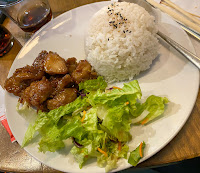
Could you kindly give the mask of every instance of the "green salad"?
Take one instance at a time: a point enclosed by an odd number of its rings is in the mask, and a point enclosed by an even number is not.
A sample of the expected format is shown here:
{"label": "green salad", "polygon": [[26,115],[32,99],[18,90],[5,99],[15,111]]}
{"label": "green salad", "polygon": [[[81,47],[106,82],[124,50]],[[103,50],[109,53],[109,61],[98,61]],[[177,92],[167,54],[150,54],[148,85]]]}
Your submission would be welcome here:
{"label": "green salad", "polygon": [[89,80],[79,84],[79,89],[82,93],[75,101],[48,112],[39,111],[35,122],[30,124],[25,134],[22,147],[25,147],[35,136],[36,132],[40,134],[41,138],[38,144],[39,151],[44,153],[48,151],[53,152],[65,147],[64,141],[70,137],[75,145],[71,148],[71,152],[78,163],[80,168],[82,168],[89,158],[96,157],[97,159],[97,164],[101,167],[105,167],[106,172],[107,172],[117,167],[117,163],[120,158],[128,159],[128,162],[135,167],[139,161],[143,157],[143,153],[145,146],[145,142],[141,141],[141,142],[134,151],[129,151],[128,143],[132,138],[130,131],[132,125],[143,125],[148,123],[162,114],[168,101],[167,97],[160,97],[152,95],[151,94],[143,104],[140,100],[142,95],[140,87],[137,80],[132,81],[124,84],[123,88],[114,87],[107,89],[107,84],[102,77],[98,77],[97,79]]}

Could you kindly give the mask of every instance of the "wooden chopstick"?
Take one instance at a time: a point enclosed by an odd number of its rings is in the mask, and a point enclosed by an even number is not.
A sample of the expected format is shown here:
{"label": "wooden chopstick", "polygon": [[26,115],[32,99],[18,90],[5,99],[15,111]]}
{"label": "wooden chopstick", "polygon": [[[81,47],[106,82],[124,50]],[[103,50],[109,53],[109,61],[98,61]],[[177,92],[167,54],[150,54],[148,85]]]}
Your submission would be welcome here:
{"label": "wooden chopstick", "polygon": [[192,13],[188,12],[190,15],[200,18],[200,16]]}
{"label": "wooden chopstick", "polygon": [[[168,6],[174,9],[172,6],[162,0],[161,1],[160,3],[166,6]],[[192,16],[200,18],[200,16],[189,12],[187,10],[186,13],[190,14]]]}
{"label": "wooden chopstick", "polygon": [[192,29],[200,33],[200,26],[193,22],[185,18],[181,15],[172,10],[170,10],[170,9],[163,6],[157,3],[153,0],[145,0],[149,3],[155,7],[160,9],[162,11],[173,17],[175,19],[179,21]]}
{"label": "wooden chopstick", "polygon": [[189,12],[187,12],[175,4],[169,0],[162,0],[165,2],[175,9],[176,10],[178,11],[189,18],[190,19],[200,25],[200,20],[199,20],[195,18],[189,14],[187,13]]}

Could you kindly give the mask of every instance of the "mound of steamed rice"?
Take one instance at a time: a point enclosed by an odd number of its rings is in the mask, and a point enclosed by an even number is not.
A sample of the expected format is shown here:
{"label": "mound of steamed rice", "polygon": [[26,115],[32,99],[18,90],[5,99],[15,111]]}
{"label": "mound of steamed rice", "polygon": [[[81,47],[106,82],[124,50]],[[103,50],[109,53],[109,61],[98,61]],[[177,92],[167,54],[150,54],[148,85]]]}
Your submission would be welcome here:
{"label": "mound of steamed rice", "polygon": [[158,54],[158,41],[156,37],[156,31],[157,33],[156,25],[154,21],[154,17],[149,14],[145,9],[137,5],[132,3],[122,2],[118,2],[103,8],[99,11],[91,18],[88,30],[88,34],[86,40],[86,47],[87,59],[97,72],[100,75],[104,76],[107,82],[113,82],[133,79],[134,76],[139,74],[142,71],[148,69]]}

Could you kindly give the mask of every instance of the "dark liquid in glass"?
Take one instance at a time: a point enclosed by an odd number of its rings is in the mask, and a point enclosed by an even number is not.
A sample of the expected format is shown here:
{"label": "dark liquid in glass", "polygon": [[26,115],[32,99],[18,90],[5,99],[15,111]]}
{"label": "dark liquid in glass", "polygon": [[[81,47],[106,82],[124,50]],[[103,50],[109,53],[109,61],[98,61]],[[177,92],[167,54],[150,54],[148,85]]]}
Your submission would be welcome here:
{"label": "dark liquid in glass", "polygon": [[8,30],[1,25],[0,26],[0,57],[7,53],[9,51],[13,44],[12,41],[12,36]]}
{"label": "dark liquid in glass", "polygon": [[33,33],[40,29],[43,25],[50,21],[52,17],[52,13],[51,10],[41,6],[37,7],[33,7],[27,10],[22,14],[21,15],[18,19],[20,23],[20,27],[23,31],[28,32],[33,32]]}

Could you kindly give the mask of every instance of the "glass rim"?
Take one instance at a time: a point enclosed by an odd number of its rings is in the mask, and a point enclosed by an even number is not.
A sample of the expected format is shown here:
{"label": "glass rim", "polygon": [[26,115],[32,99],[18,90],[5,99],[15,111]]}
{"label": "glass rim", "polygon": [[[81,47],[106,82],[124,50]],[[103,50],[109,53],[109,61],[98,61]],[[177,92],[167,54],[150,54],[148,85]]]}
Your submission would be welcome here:
{"label": "glass rim", "polygon": [[12,6],[22,1],[24,0],[16,0],[13,2],[2,4],[2,1],[0,0],[0,8],[4,8]]}

